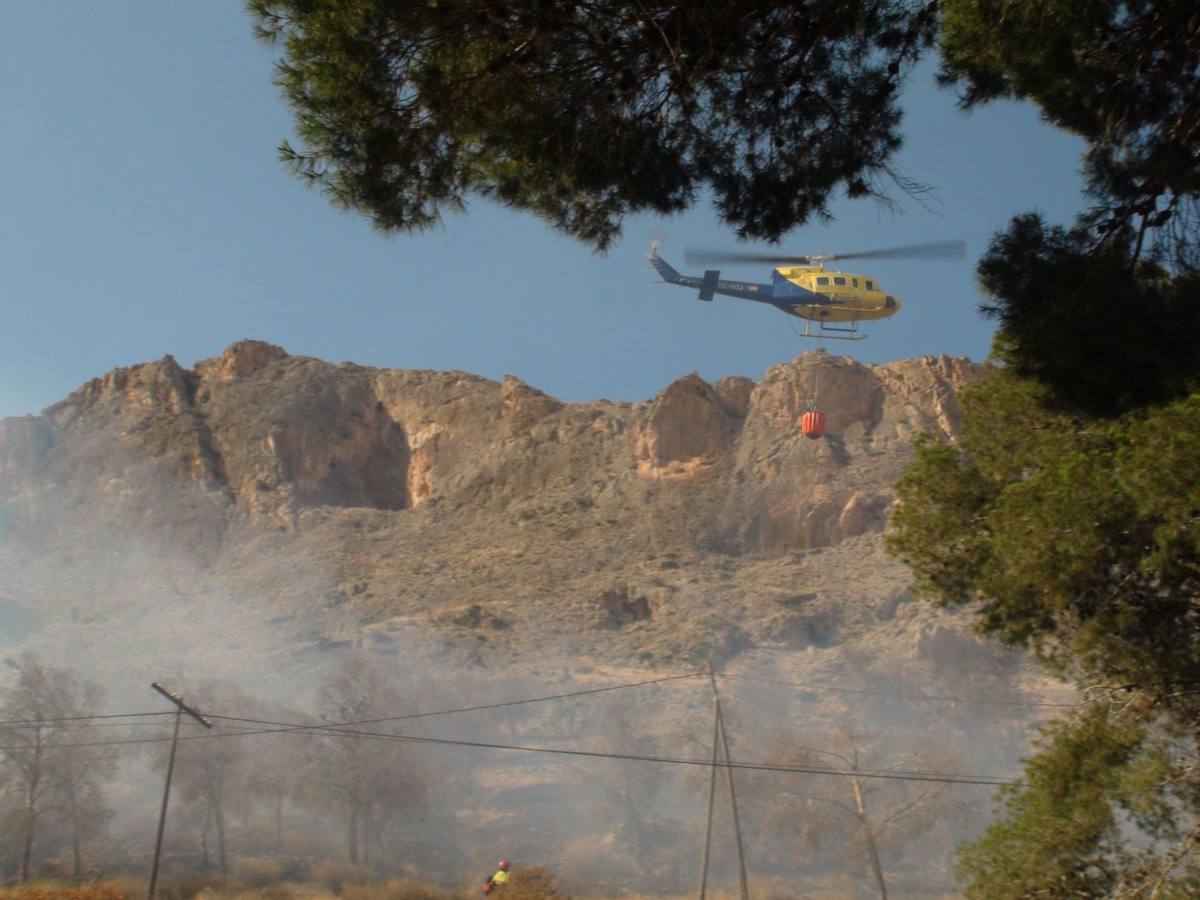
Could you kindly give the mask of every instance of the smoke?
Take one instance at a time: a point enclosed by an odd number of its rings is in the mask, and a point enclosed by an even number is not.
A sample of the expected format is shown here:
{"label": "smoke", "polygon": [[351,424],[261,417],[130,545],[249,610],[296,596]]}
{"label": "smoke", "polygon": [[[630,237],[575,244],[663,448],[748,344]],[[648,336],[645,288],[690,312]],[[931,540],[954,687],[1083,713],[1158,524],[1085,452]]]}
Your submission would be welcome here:
{"label": "smoke", "polygon": [[[104,685],[109,713],[171,709],[148,685],[157,680],[215,719],[214,736],[187,719],[167,835],[168,864],[199,869],[219,865],[218,804],[229,867],[275,859],[284,878],[307,879],[321,860],[343,860],[473,890],[499,858],[548,867],[578,894],[690,894],[697,888],[712,796],[709,886],[728,891],[739,880],[732,798],[723,773],[712,795],[709,762],[713,753],[714,695],[707,673],[670,682],[487,709],[464,709],[635,682],[714,664],[732,760],[785,768],[843,768],[847,754],[858,753],[862,770],[1013,775],[1037,721],[1054,709],[1018,705],[1049,694],[1017,655],[1001,653],[967,633],[963,617],[921,606],[894,588],[903,571],[880,556],[877,536],[864,536],[827,548],[754,560],[672,543],[691,512],[685,490],[677,506],[664,505],[654,555],[631,560],[620,517],[647,487],[603,482],[594,499],[527,490],[510,518],[482,519],[468,503],[395,513],[361,509],[301,510],[290,532],[214,519],[211,495],[178,490],[176,473],[149,466],[124,479],[105,470],[92,494],[67,481],[39,482],[0,504],[0,650],[29,651]],[[851,782],[843,773],[734,770],[743,849],[757,895],[794,895],[800,888],[848,894],[871,889],[871,869]],[[865,785],[863,800],[883,869],[899,893],[951,893],[953,847],[987,825],[992,788],[949,783],[923,798],[928,783],[878,779]],[[151,723],[98,723],[86,733],[155,743],[121,745],[122,767],[103,790],[115,815],[87,851],[100,865],[146,871],[170,727]],[[591,600],[619,578],[630,579],[629,600],[646,597],[653,621],[599,616]],[[370,685],[356,710],[339,715],[331,698],[340,679],[346,689]],[[230,779],[219,799],[194,774],[215,760]],[[47,866],[66,840],[62,831],[49,831],[39,859]],[[496,538],[501,525],[521,534],[509,546]],[[742,581],[763,586],[763,596],[747,597]],[[911,813],[884,827],[889,815],[912,804]],[[608,541],[589,558],[584,543]]]}
{"label": "smoke", "polygon": [[[412,774],[402,787],[378,780],[379,803],[363,814],[355,856],[371,865],[459,888],[469,872],[482,878],[496,856],[549,867],[576,890],[672,895],[695,890],[706,825],[708,768],[643,760],[564,756],[519,750],[388,741],[387,734],[432,740],[702,761],[711,758],[714,694],[706,676],[604,694],[347,727],[369,735],[281,732],[278,726],[217,720],[216,739],[187,722],[180,778],[219,746],[224,769],[255,785],[279,768],[318,773],[323,755],[337,760],[347,741],[369,741],[380,771]],[[345,614],[311,599],[335,595],[340,579],[322,560],[292,568],[264,599],[231,587],[182,551],[127,538],[88,566],[88,577],[35,565],[20,595],[4,598],[9,651],[31,650],[49,662],[74,668],[107,687],[110,712],[164,708],[148,682],[160,680],[207,714],[300,724],[406,716],[577,691],[647,677],[635,666],[572,672],[565,658],[556,671],[551,653],[499,667],[464,668],[438,635],[406,627],[378,643],[345,628]],[[914,645],[911,659],[878,656],[868,647],[819,635],[802,649],[744,649],[719,636],[726,620],[716,616],[703,625],[727,662],[717,678],[733,760],[785,766],[816,760],[837,768],[849,734],[859,736],[863,768],[963,773],[1013,774],[1035,716],[1025,707],[971,702],[1014,695],[1015,659],[990,658],[933,611],[913,612],[899,605],[906,628],[938,644],[935,666]],[[797,876],[835,892],[865,889],[871,875],[850,808],[854,801],[846,777],[736,770],[735,777],[745,853],[757,884],[784,892]],[[316,773],[271,794],[245,786],[231,799],[225,836],[229,860],[277,858],[299,875],[302,860],[349,858],[351,839],[344,799]],[[990,788],[955,784],[877,837],[883,864],[894,885],[920,891],[952,891],[952,847],[987,824]],[[117,813],[96,852],[144,865],[167,745],[159,743],[127,748],[119,779],[105,789]],[[180,788],[173,805],[166,846],[173,866],[217,866],[216,832],[203,795]],[[714,808],[709,884],[730,889],[739,878],[731,800],[720,778]],[[322,705],[322,695],[349,666],[374,675],[378,695],[363,713],[339,717]],[[908,782],[869,785],[869,813],[881,819],[916,798]],[[108,734],[166,739],[167,728],[145,726]],[[40,596],[46,613],[40,617],[26,604]],[[830,628],[854,635],[844,618]],[[37,548],[22,547],[24,558],[37,558]]]}

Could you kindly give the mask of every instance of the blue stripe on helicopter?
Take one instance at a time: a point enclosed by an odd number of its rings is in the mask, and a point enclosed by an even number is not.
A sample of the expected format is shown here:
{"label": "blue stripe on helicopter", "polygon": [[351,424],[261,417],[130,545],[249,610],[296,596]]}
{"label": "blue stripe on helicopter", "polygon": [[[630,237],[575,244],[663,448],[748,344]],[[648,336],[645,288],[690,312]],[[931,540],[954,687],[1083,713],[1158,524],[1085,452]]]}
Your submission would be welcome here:
{"label": "blue stripe on helicopter", "polygon": [[831,301],[826,295],[810,291],[785,278],[776,270],[772,272],[772,284],[766,284],[727,280],[706,283],[704,278],[682,275],[653,250],[647,257],[652,266],[667,283],[703,291],[707,288],[723,295],[764,302],[790,313],[797,301],[806,306],[830,305]]}

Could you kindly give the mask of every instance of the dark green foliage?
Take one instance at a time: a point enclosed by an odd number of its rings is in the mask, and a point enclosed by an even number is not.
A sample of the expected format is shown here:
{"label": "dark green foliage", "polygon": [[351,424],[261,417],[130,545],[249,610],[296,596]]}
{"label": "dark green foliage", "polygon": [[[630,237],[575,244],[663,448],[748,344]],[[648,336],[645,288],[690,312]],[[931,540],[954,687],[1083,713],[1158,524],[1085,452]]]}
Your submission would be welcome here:
{"label": "dark green foliage", "polygon": [[915,464],[897,486],[903,504],[895,515],[891,548],[912,565],[923,589],[944,604],[979,603],[981,628],[1013,643],[1034,643],[1059,669],[1096,681],[1144,684],[1162,700],[1200,714],[1200,693],[1189,701],[1170,699],[1177,683],[1200,681],[1200,394],[1151,411],[1135,411],[1113,420],[1077,418],[1045,409],[1043,389],[1004,370],[965,395],[964,436],[959,448],[923,444]]}
{"label": "dark green foliage", "polygon": [[1097,246],[1085,231],[1047,227],[1035,213],[1015,218],[1007,231],[999,234],[977,267],[983,289],[994,299],[982,309],[1001,323],[999,355],[1019,375],[1031,377],[1051,389],[1047,401],[1065,409],[1106,416],[1186,394],[1200,379],[1200,274],[1182,274],[1171,277],[1158,265],[1133,258],[1131,240],[1111,239]]}
{"label": "dark green foliage", "polygon": [[702,190],[711,191],[720,214],[745,237],[776,239],[795,225],[826,216],[828,199],[838,188],[853,196],[875,195],[900,142],[897,88],[936,30],[936,3],[905,0],[852,4],[831,0],[664,3],[427,0],[249,0],[259,38],[283,48],[277,79],[295,113],[301,150],[285,144],[280,152],[296,174],[325,191],[338,206],[364,212],[383,230],[419,231],[436,223],[444,210],[462,209],[471,194],[537,213],[556,227],[603,250],[619,232],[621,218],[638,210],[668,214],[688,207]]}
{"label": "dark green foliage", "polygon": [[[960,873],[970,880],[967,897],[1051,897],[1152,896],[1157,885],[1163,897],[1195,896],[1200,887],[1200,871],[1179,855],[1177,848],[1188,848],[1188,838],[1177,826],[1195,804],[1195,779],[1187,780],[1187,765],[1164,741],[1154,742],[1128,712],[1107,704],[1096,704],[1046,729],[1039,753],[1027,762],[1024,784],[1004,790],[1001,797],[1006,817],[961,854]],[[1156,855],[1155,848],[1174,848]]]}
{"label": "dark green foliage", "polygon": [[1108,896],[1120,888],[1145,897],[1161,879],[1163,896],[1191,896],[1198,879],[1200,776],[1195,765],[1200,723],[1200,393],[1106,419],[1063,413],[1048,403],[1046,388],[1002,369],[964,395],[963,441],[953,448],[925,442],[898,488],[901,501],[889,547],[913,566],[921,591],[941,604],[974,606],[979,627],[1007,642],[1033,646],[1051,667],[1105,700],[1048,729],[1042,747],[1025,765],[1026,783],[1004,795],[1004,818],[961,856],[972,896]]}
{"label": "dark green foliage", "polygon": [[1076,133],[1088,142],[1084,171],[1090,191],[1100,205],[1087,220],[1107,232],[1136,224],[1138,247],[1145,229],[1157,229],[1176,264],[1196,266],[1196,198],[1200,191],[1200,66],[1200,19],[1192,4],[1169,0],[945,0],[941,3],[943,80],[963,87],[966,106],[1005,96],[1034,100],[1047,121]]}

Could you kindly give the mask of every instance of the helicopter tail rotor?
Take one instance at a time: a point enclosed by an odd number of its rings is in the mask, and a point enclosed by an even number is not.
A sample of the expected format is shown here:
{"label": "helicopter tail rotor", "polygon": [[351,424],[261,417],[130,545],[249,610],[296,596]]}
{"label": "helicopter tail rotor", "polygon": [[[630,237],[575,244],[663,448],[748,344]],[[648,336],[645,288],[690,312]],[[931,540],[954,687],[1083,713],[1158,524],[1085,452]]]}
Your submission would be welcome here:
{"label": "helicopter tail rotor", "polygon": [[665,283],[672,284],[678,284],[683,280],[683,276],[669,264],[658,255],[658,249],[665,239],[660,235],[653,235],[650,249],[644,258],[643,263],[656,271]]}

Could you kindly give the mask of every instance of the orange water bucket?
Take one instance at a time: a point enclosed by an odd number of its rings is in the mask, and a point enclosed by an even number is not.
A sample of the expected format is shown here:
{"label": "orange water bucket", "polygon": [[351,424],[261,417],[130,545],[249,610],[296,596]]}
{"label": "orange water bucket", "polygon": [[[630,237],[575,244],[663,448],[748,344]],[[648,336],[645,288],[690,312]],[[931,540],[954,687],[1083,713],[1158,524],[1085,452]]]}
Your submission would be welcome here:
{"label": "orange water bucket", "polygon": [[824,436],[826,427],[826,419],[823,413],[815,410],[811,410],[803,414],[801,422],[801,429],[804,436],[811,439],[817,439]]}

